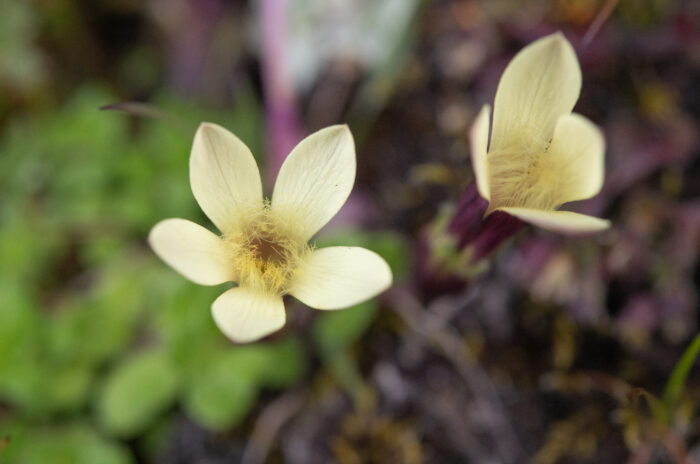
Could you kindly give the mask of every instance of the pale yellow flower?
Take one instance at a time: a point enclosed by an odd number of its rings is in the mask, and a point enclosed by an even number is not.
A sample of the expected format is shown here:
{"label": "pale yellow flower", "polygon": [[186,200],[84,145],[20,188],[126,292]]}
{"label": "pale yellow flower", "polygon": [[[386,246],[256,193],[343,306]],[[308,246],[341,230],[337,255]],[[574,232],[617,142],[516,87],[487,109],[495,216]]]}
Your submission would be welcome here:
{"label": "pale yellow flower", "polygon": [[356,168],[354,141],[347,126],[332,126],[316,132],[298,143],[281,167],[270,202],[263,198],[261,179],[254,157],[246,145],[230,132],[215,124],[203,123],[196,133],[190,159],[190,182],[193,193],[201,208],[221,232],[219,236],[192,222],[182,219],[167,219],[157,224],[150,232],[149,244],[166,263],[194,283],[214,286],[231,280],[239,285],[226,291],[212,304],[212,314],[217,325],[229,338],[237,342],[253,341],[280,329],[285,323],[284,295],[291,294],[308,306],[319,309],[338,309],[351,306],[374,296],[390,286],[393,277],[387,263],[374,252],[358,247],[333,247],[314,249],[307,244],[312,236],[334,216],[345,202],[353,186]]}
{"label": "pale yellow flower", "polygon": [[516,55],[503,73],[496,92],[493,125],[489,144],[489,105],[484,105],[470,131],[472,164],[474,168],[478,191],[490,203],[486,214],[500,210],[540,227],[565,232],[586,232],[609,228],[609,221],[573,212],[555,210],[561,205],[568,202],[590,198],[599,192],[603,184],[605,143],[601,131],[590,121],[572,110],[580,94],[581,72],[574,50],[568,41],[559,32],[531,43]]}

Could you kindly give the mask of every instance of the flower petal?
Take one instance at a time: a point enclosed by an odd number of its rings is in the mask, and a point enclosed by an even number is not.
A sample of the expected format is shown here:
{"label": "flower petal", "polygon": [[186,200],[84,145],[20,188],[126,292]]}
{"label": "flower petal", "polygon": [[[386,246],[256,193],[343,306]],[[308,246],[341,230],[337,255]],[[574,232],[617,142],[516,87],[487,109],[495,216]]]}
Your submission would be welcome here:
{"label": "flower petal", "polygon": [[605,141],[602,133],[598,127],[586,118],[576,113],[572,113],[561,117],[556,127],[552,141],[548,151],[551,155],[551,161],[557,165],[557,169],[561,174],[563,189],[559,194],[560,198],[558,204],[590,198],[598,193],[602,187],[604,175],[604,161]]}
{"label": "flower petal", "polygon": [[490,116],[490,105],[484,105],[475,120],[469,132],[471,157],[472,165],[477,186],[480,195],[486,200],[490,200],[490,177],[487,156]]}
{"label": "flower petal", "polygon": [[548,143],[552,136],[556,123],[561,116],[571,112],[579,96],[581,85],[581,71],[573,48],[561,33],[555,33],[535,41],[520,51],[509,64],[500,80],[495,98],[493,126],[490,151],[499,150],[511,150],[515,147],[525,144],[530,149],[537,152]]}
{"label": "flower petal", "polygon": [[303,230],[303,237],[308,240],[335,215],[345,202],[350,193],[354,182],[356,169],[355,150],[352,134],[346,125],[336,125],[318,131],[301,141],[291,152],[281,167],[274,189],[271,208],[279,214],[288,214],[293,212]]}
{"label": "flower petal", "polygon": [[513,207],[503,207],[497,209],[515,216],[524,221],[542,228],[569,234],[593,232],[604,230],[610,228],[610,222],[606,220],[586,215],[568,211],[552,211]]}
{"label": "flower petal", "polygon": [[263,294],[244,287],[235,287],[225,292],[216,299],[212,305],[212,315],[219,329],[231,340],[238,343],[245,343],[257,340],[283,327],[286,319],[284,305],[281,297]]}
{"label": "flower petal", "polygon": [[225,244],[218,236],[201,226],[190,221],[174,218],[161,221],[152,228],[148,240],[150,245],[157,255],[171,267],[190,280],[201,285],[214,285],[233,280],[233,271],[226,258]]}
{"label": "flower petal", "polygon": [[386,261],[374,252],[360,247],[328,247],[313,251],[307,261],[301,265],[300,270],[293,283],[290,293],[308,306],[318,309],[338,309],[351,306],[371,298],[388,288],[392,282],[392,273]]}
{"label": "flower petal", "polygon": [[190,182],[193,193],[201,208],[221,232],[225,233],[234,229],[243,216],[254,210],[262,208],[262,186],[259,172],[255,159],[246,145],[232,133],[220,126],[210,123],[202,123],[196,132],[190,158]]}

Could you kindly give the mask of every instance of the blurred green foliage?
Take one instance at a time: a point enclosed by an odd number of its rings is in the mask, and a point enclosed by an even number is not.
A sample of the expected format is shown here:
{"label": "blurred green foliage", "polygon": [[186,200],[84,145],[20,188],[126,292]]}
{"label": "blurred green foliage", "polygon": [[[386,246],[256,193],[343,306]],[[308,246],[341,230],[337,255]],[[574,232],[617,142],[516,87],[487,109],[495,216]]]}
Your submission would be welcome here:
{"label": "blurred green foliage", "polygon": [[164,408],[172,402],[177,392],[178,382],[178,373],[175,366],[161,346],[144,352],[138,353],[129,359],[124,360],[119,366],[112,371],[106,379],[104,387],[99,397],[98,410],[100,421],[108,431],[120,435],[129,435],[135,432],[142,432]]}
{"label": "blurred green foliage", "polygon": [[[239,350],[221,337],[209,315],[208,304],[221,290],[193,286],[159,262],[146,247],[143,239],[154,222],[168,216],[202,217],[188,187],[187,159],[194,127],[207,116],[175,102],[162,101],[169,113],[191,117],[191,132],[160,121],[133,121],[121,114],[98,111],[100,106],[114,102],[114,97],[100,88],[87,86],[55,112],[11,122],[0,141],[0,258],[3,307],[0,311],[0,399],[10,410],[0,414],[0,435],[11,439],[0,457],[8,462],[29,463],[129,463],[128,453],[91,430],[118,436],[134,436],[152,425],[177,400],[182,399],[204,425],[220,427],[235,424],[253,404],[249,401],[235,404],[239,411],[222,413],[215,422],[201,412],[219,400],[231,402],[229,391],[211,389],[203,405],[192,400],[211,377],[199,376],[200,363],[224,359]],[[261,133],[256,102],[245,99],[230,116],[210,115],[234,129],[253,146]],[[284,386],[298,377],[286,375],[266,383],[232,363],[220,365],[249,384],[252,399],[261,386]],[[276,362],[280,356],[301,357],[302,352],[285,346],[280,350],[260,351],[262,362]],[[47,430],[46,423],[53,423],[57,430]]]}
{"label": "blurred green foliage", "polygon": [[282,388],[296,382],[306,371],[306,358],[301,344],[292,337],[282,342],[244,346],[233,351],[219,352],[200,360],[201,364],[196,375],[188,387],[185,396],[185,408],[191,416],[211,429],[218,429],[235,424],[246,415],[257,399],[257,392],[262,388]]}
{"label": "blurred green foliage", "polygon": [[18,424],[9,427],[4,423],[1,431],[11,437],[7,447],[0,456],[0,462],[24,464],[37,463],[64,464],[86,463],[101,464],[129,464],[134,462],[128,451],[122,447],[104,438],[88,424],[83,422],[62,423],[60,427],[36,427],[32,429]]}

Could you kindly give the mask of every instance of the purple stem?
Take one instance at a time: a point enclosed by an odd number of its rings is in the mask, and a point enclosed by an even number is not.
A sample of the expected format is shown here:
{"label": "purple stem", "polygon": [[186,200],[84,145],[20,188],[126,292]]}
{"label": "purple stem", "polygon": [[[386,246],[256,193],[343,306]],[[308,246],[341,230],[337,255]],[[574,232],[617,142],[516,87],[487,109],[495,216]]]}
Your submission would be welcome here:
{"label": "purple stem", "polygon": [[[486,258],[505,241],[521,229],[525,224],[517,218],[498,210],[483,218],[488,206],[488,201],[480,196],[475,184],[471,184],[465,191],[458,204],[452,217],[445,230],[448,235],[454,238],[457,250],[461,252],[468,248],[469,263],[467,268]],[[433,255],[429,235],[418,238],[416,247],[415,280],[416,286],[420,288],[423,296],[429,299],[437,295],[455,292],[465,287],[468,283],[463,275],[470,273],[454,272],[441,258]]]}
{"label": "purple stem", "polygon": [[474,240],[478,235],[482,225],[482,218],[488,207],[488,201],[482,198],[479,194],[475,183],[471,183],[467,188],[459,201],[453,217],[447,227],[447,233],[458,238],[458,248],[463,249],[465,245]]}
{"label": "purple stem", "polygon": [[524,223],[518,219],[500,211],[495,211],[485,218],[483,216],[487,209],[489,203],[479,195],[476,185],[472,183],[465,191],[458,204],[455,212],[447,228],[447,232],[456,238],[458,250],[462,250],[468,246],[472,248],[472,263],[486,257],[497,248],[500,244],[513,235],[523,227]]}
{"label": "purple stem", "polygon": [[261,71],[264,91],[267,151],[266,178],[269,186],[274,185],[277,174],[287,155],[301,139],[301,133],[292,80],[289,71],[285,66],[286,60],[285,45],[288,41],[287,26],[287,0],[261,0],[260,5],[261,45]]}
{"label": "purple stem", "polygon": [[512,236],[522,228],[526,224],[517,218],[501,211],[495,211],[484,220],[480,231],[471,244],[473,248],[472,261],[476,262],[486,257],[494,251],[506,240]]}

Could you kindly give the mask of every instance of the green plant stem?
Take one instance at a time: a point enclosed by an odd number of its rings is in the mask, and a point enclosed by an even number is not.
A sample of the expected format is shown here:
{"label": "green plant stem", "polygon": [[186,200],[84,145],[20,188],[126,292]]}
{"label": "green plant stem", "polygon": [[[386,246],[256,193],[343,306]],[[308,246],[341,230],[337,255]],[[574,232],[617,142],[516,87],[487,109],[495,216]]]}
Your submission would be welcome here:
{"label": "green plant stem", "polygon": [[668,380],[664,391],[663,400],[670,417],[672,416],[672,412],[676,406],[680,395],[685,385],[686,380],[693,364],[700,352],[700,333],[698,333],[685,351],[673,370]]}

